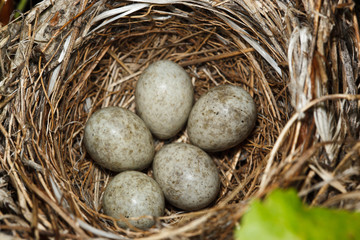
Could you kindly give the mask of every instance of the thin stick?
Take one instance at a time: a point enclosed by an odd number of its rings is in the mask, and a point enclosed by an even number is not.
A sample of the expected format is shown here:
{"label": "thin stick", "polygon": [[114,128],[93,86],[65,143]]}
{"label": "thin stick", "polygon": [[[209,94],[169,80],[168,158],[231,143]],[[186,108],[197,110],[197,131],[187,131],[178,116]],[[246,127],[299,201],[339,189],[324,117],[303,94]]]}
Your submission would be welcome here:
{"label": "thin stick", "polygon": [[205,62],[220,60],[226,58],[228,58],[240,55],[245,53],[252,52],[255,50],[252,48],[248,48],[239,51],[235,51],[233,52],[221,54],[213,56],[204,57],[199,59],[197,59],[181,62],[179,64],[184,67],[184,66],[193,65]]}

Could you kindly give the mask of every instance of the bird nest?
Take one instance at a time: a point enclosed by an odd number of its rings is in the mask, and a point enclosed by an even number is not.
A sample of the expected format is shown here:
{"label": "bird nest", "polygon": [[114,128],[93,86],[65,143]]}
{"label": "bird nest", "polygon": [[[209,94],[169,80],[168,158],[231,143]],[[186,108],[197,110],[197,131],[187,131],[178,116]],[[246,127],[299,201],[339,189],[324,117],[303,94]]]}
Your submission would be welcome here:
{"label": "bird nest", "polygon": [[[40,238],[96,238],[185,239],[189,238],[226,239],[231,238],[234,227],[241,219],[251,199],[262,197],[275,188],[296,188],[303,201],[313,206],[322,206],[355,210],[360,208],[359,131],[359,53],[360,39],[357,7],[354,2],[295,0],[226,1],[158,0],[96,1],[44,0],[27,13],[0,29],[0,162],[0,228],[3,234],[23,239]],[[87,154],[83,144],[84,124],[95,110],[108,106],[120,106],[135,112],[134,89],[140,74],[150,63],[162,59],[169,59],[183,66],[191,77],[197,99],[215,85],[228,84],[241,86],[252,95],[257,106],[258,116],[255,128],[247,140],[232,149],[211,155],[219,170],[221,181],[221,190],[215,202],[203,211],[183,212],[167,204],[164,216],[156,219],[156,226],[146,231],[134,228],[124,229],[117,226],[116,221],[102,213],[102,199],[105,188],[115,174],[98,166]],[[185,129],[169,141],[156,140],[156,149],[170,142],[189,142]],[[151,168],[144,171],[151,176]]]}

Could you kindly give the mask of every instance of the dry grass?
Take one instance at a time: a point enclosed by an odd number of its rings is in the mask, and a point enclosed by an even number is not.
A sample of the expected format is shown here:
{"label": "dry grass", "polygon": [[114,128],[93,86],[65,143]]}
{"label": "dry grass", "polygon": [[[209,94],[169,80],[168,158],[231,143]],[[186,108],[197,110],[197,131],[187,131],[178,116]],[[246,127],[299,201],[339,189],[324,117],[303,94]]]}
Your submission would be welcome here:
{"label": "dry grass", "polygon": [[[178,239],[198,238],[213,239],[228,239],[232,237],[233,227],[246,210],[247,204],[252,198],[265,196],[271,189],[294,187],[305,202],[316,205],[354,210],[360,210],[359,113],[359,80],[360,38],[357,12],[352,1],[344,2],[309,0],[298,1],[272,0],[250,1],[171,1],[91,1],[45,0],[20,19],[0,29],[0,163],[0,230],[6,234],[23,239],[54,238],[84,239],[89,237],[159,239],[165,238]],[[132,228],[124,230],[114,225],[113,220],[102,213],[101,205],[104,188],[114,174],[97,166],[88,156],[82,142],[84,124],[94,110],[108,106],[121,106],[134,111],[134,87],[139,76],[146,66],[157,59],[170,59],[182,65],[191,76],[197,99],[211,87],[222,84],[232,84],[241,86],[251,93],[258,107],[258,119],[254,131],[244,143],[228,151],[211,155],[220,170],[222,187],[216,203],[204,210],[195,212],[182,212],[168,205],[165,216],[159,219],[155,227],[145,232]],[[176,141],[189,142],[185,130],[169,141],[156,141],[156,149],[169,142]],[[122,18],[108,21],[122,13]]]}

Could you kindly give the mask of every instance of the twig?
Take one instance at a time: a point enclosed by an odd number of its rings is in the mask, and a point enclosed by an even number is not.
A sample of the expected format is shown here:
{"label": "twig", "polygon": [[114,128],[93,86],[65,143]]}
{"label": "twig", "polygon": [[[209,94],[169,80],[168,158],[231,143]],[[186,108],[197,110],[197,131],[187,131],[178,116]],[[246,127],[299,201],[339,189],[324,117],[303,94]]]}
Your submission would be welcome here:
{"label": "twig", "polygon": [[191,60],[187,61],[181,62],[179,64],[184,67],[185,66],[198,64],[206,62],[220,60],[225,58],[229,58],[240,55],[245,53],[252,52],[255,50],[252,48],[248,48],[242,50],[233,52],[220,54],[218,55],[205,57],[198,59]]}

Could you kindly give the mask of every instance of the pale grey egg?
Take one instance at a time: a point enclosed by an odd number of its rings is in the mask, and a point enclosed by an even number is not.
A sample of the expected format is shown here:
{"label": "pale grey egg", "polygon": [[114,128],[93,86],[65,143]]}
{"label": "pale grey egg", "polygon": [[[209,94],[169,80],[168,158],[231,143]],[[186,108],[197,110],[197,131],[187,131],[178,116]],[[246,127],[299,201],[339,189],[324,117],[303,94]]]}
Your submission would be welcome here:
{"label": "pale grey egg", "polygon": [[187,132],[191,143],[207,151],[212,152],[221,151],[233,147],[243,141],[251,132],[255,125],[257,113],[254,101],[250,94],[241,87],[230,85],[221,85],[211,89],[196,102],[189,116],[187,127]]}
{"label": "pale grey egg", "polygon": [[117,172],[127,170],[142,170],[151,164],[155,152],[153,140],[151,133],[142,120],[134,113],[126,109],[119,107],[107,107],[94,112],[87,122],[84,131],[84,143],[88,153],[89,153],[93,160],[103,167]]}
{"label": "pale grey egg", "polygon": [[[121,219],[121,216],[125,218],[139,218],[137,219],[129,219],[129,222],[134,226],[141,229],[145,229],[149,228],[155,224],[155,221],[153,217],[158,217],[164,215],[165,202],[163,192],[156,181],[142,172],[132,171],[125,171],[115,176],[110,182],[106,188],[103,198],[103,209],[105,214],[117,219]],[[116,223],[121,227],[126,228],[127,226],[126,222],[121,220]],[[142,216],[148,216],[143,218]]]}
{"label": "pale grey egg", "polygon": [[182,128],[185,124],[187,120],[193,104],[193,87],[189,76],[185,70],[180,65],[168,60],[160,60],[149,65],[144,71],[137,82],[135,94],[136,107],[137,113],[144,121],[154,135],[160,139],[167,139],[176,135]]}
{"label": "pale grey egg", "polygon": [[154,177],[160,186],[168,202],[181,209],[188,210],[197,210],[205,207],[215,200],[220,188],[220,181],[218,171],[216,165],[207,153],[195,146],[183,143],[172,143],[161,148],[155,156],[153,163],[153,169]]}

